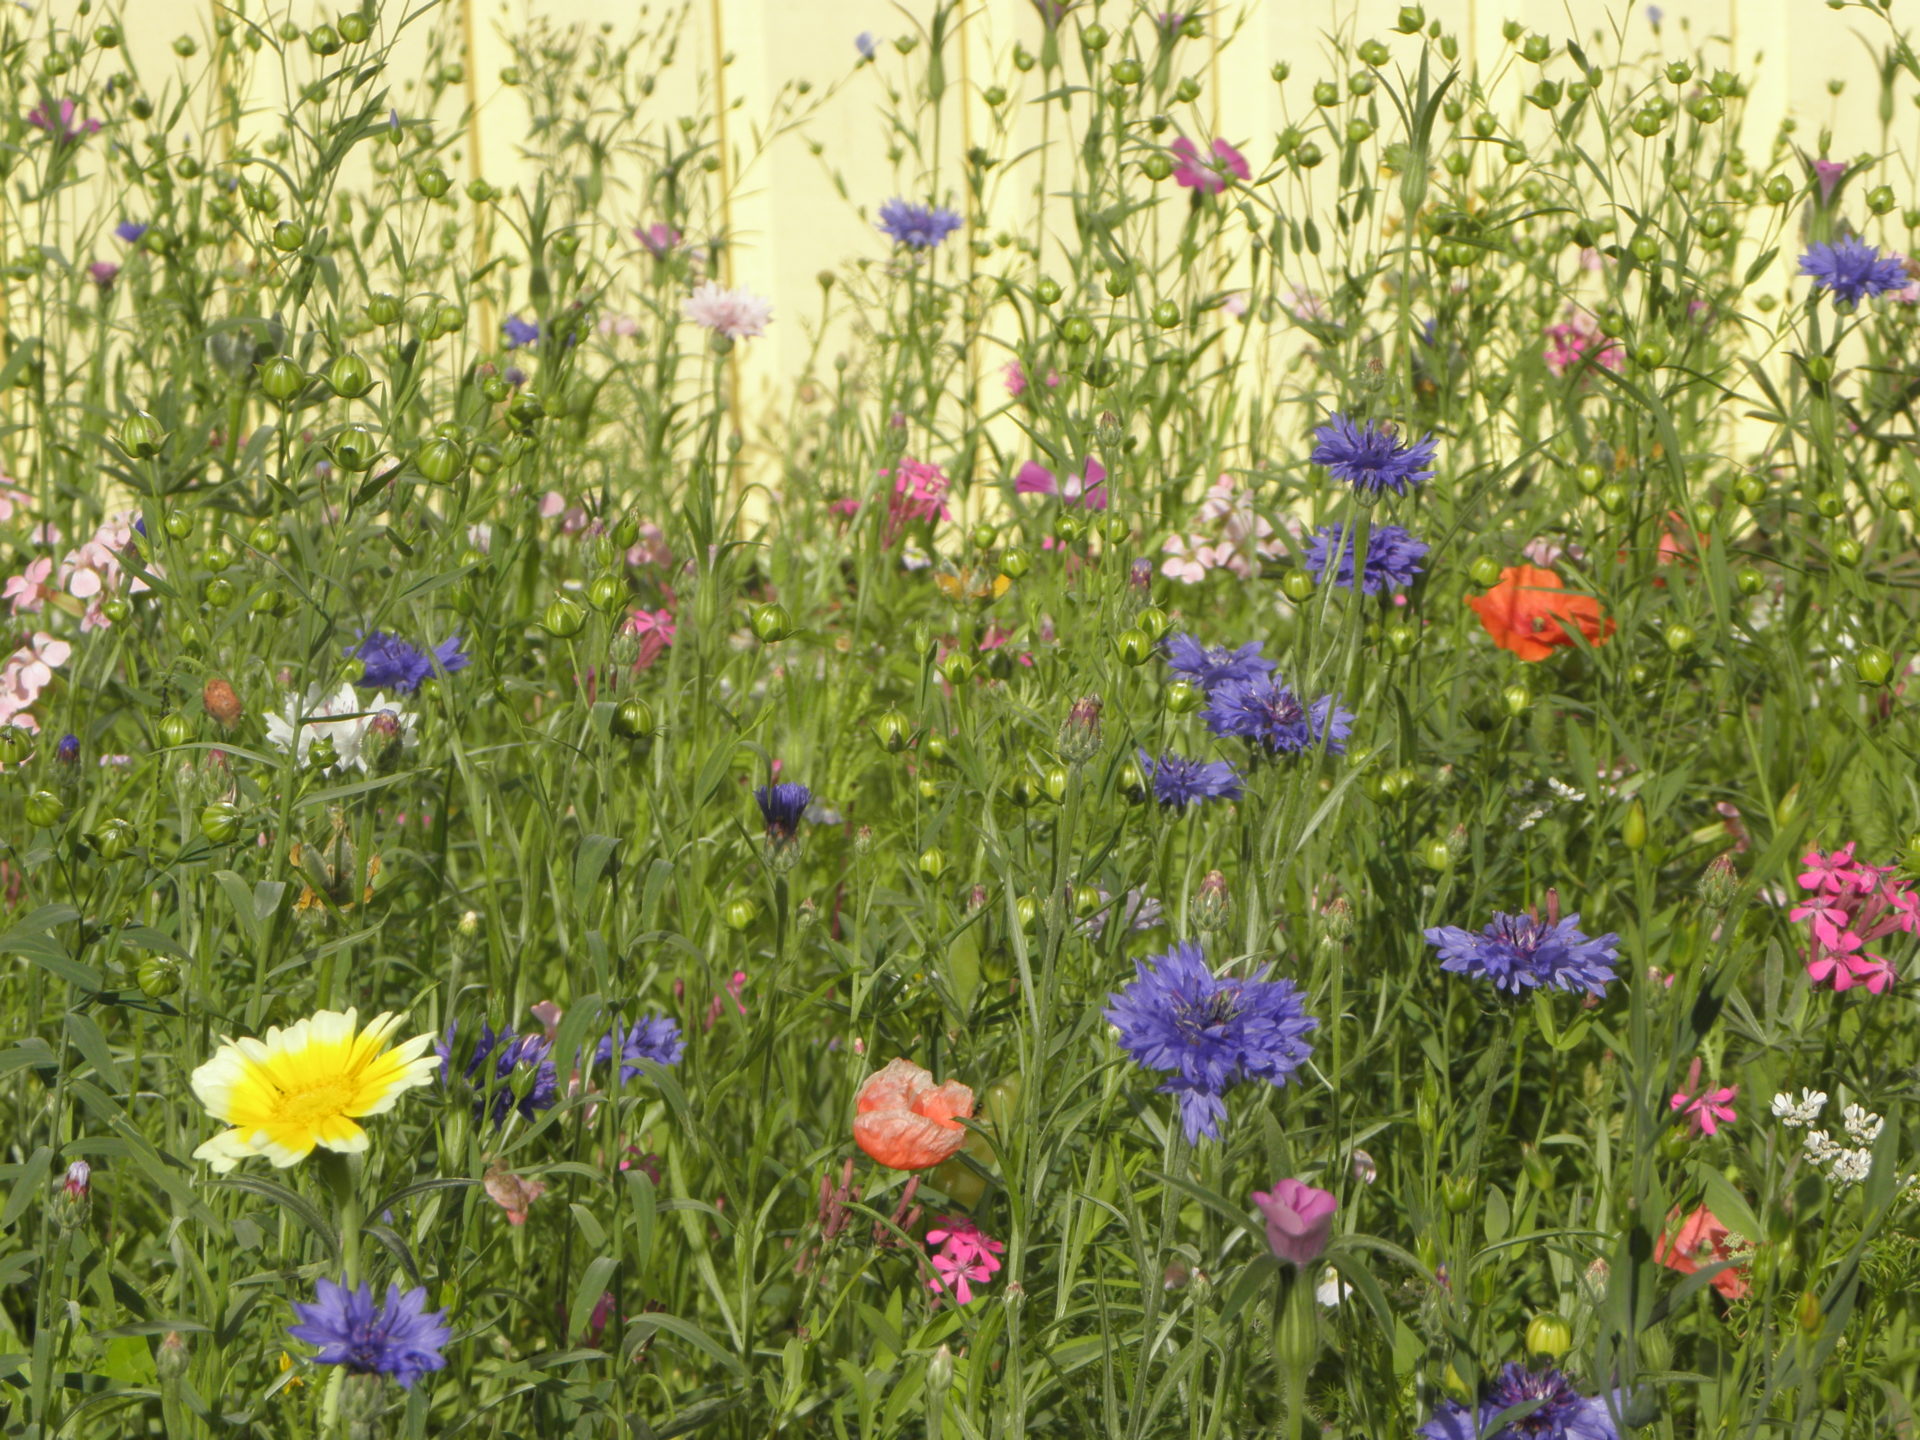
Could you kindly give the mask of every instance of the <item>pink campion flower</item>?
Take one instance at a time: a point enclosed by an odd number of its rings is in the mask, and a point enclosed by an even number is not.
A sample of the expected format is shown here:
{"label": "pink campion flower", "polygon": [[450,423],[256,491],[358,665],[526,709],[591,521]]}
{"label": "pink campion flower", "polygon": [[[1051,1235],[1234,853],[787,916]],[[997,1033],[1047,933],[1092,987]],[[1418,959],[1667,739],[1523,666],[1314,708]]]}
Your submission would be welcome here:
{"label": "pink campion flower", "polygon": [[78,110],[77,102],[70,98],[61,100],[51,111],[45,103],[28,112],[25,118],[27,124],[48,134],[58,143],[68,143],[97,132],[102,128],[101,121],[90,117],[76,122]]}
{"label": "pink campion flower", "polygon": [[1106,485],[1107,473],[1096,457],[1088,456],[1081,474],[1069,474],[1064,482],[1058,481],[1052,471],[1034,461],[1027,461],[1016,474],[1015,493],[1058,495],[1067,506],[1081,506],[1095,510],[1106,510],[1109,500]]}
{"label": "pink campion flower", "polygon": [[772,302],[743,289],[729,291],[710,279],[697,286],[682,307],[687,320],[736,341],[763,335],[771,318]]}
{"label": "pink campion flower", "polygon": [[1565,321],[1547,328],[1545,357],[1548,369],[1559,378],[1589,362],[1617,372],[1623,363],[1623,352],[1619,343],[1603,334],[1598,321],[1592,314],[1569,305]]}
{"label": "pink campion flower", "polygon": [[1701,1062],[1697,1057],[1691,1062],[1685,1086],[1670,1098],[1670,1109],[1681,1113],[1688,1118],[1702,1135],[1710,1137],[1716,1134],[1720,1124],[1734,1122],[1737,1118],[1731,1103],[1737,1095],[1737,1086],[1703,1091],[1699,1089]]}
{"label": "pink campion flower", "polygon": [[[1004,371],[1006,388],[1010,397],[1018,398],[1026,392],[1030,385],[1029,377],[1022,363],[1018,360],[1008,361]],[[1058,388],[1061,383],[1061,377],[1057,371],[1049,370],[1044,383],[1050,389]]]}
{"label": "pink campion flower", "polygon": [[861,506],[861,502],[858,498],[850,496],[841,496],[830,500],[827,507],[830,513],[843,518],[850,518],[857,514]]}
{"label": "pink campion flower", "polygon": [[52,557],[43,556],[30,561],[21,574],[8,578],[0,597],[11,602],[14,613],[40,611],[54,592],[49,583],[53,570]]}
{"label": "pink campion flower", "polygon": [[1920,900],[1892,866],[1873,866],[1854,859],[1855,845],[1851,843],[1829,854],[1814,850],[1805,855],[1799,885],[1811,893],[1789,912],[1789,919],[1808,921],[1811,941],[1807,973],[1814,984],[1830,983],[1837,992],[1863,984],[1874,996],[1883,992],[1898,978],[1890,960],[1866,946],[1893,933],[1920,934]]}
{"label": "pink campion flower", "polygon": [[945,499],[951,483],[937,465],[903,456],[896,471],[880,471],[881,478],[893,478],[893,491],[889,503],[886,543],[892,545],[908,523],[950,518]]}
{"label": "pink campion flower", "polygon": [[1002,1265],[997,1257],[1005,1252],[1004,1244],[989,1237],[966,1217],[938,1217],[925,1237],[928,1244],[939,1247],[930,1262],[937,1274],[927,1282],[929,1289],[942,1296],[950,1295],[958,1305],[968,1304],[973,1297],[972,1284],[987,1284]]}
{"label": "pink campion flower", "polygon": [[1233,177],[1243,181],[1250,181],[1250,168],[1244,157],[1223,138],[1213,141],[1211,157],[1203,160],[1193,142],[1184,136],[1173,141],[1169,149],[1176,162],[1172,178],[1182,187],[1197,189],[1208,194],[1219,194]]}
{"label": "pink campion flower", "polygon": [[1872,888],[1873,868],[1857,863],[1854,857],[1857,842],[1851,842],[1828,854],[1813,849],[1802,858],[1803,870],[1796,878],[1802,888],[1829,894],[1859,893]]}
{"label": "pink campion flower", "polygon": [[663,259],[681,244],[683,236],[677,229],[662,222],[656,222],[649,226],[635,228],[633,235],[655,259]]}
{"label": "pink campion flower", "polygon": [[637,609],[630,614],[624,628],[629,633],[639,637],[640,645],[632,668],[634,672],[647,668],[656,660],[662,651],[673,643],[677,630],[673,613],[663,608],[653,611]]}

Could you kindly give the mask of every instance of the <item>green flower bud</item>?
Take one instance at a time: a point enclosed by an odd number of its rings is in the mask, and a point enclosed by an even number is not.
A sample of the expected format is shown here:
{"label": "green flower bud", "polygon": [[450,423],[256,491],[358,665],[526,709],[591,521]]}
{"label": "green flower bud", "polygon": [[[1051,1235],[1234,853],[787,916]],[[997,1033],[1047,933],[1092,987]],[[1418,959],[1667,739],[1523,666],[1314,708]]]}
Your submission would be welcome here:
{"label": "green flower bud", "polygon": [[628,698],[615,706],[610,722],[610,730],[615,737],[629,741],[636,741],[652,736],[657,728],[653,710],[646,702],[637,698]]}
{"label": "green flower bud", "polygon": [[208,804],[202,810],[199,818],[200,830],[209,841],[218,844],[230,843],[238,838],[242,829],[243,813],[238,806],[230,802],[221,801]]}
{"label": "green flower bud", "polygon": [[1620,828],[1620,842],[1625,849],[1636,853],[1645,846],[1648,836],[1648,823],[1643,803],[1637,796],[1630,804]]}
{"label": "green flower bud", "polygon": [[955,652],[948,655],[939,667],[940,673],[948,684],[956,688],[962,687],[973,678],[975,671],[974,663],[970,657],[960,652]]}
{"label": "green flower bud", "polygon": [[237,597],[237,591],[232,582],[222,577],[214,577],[205,582],[203,589],[203,597],[207,604],[217,609],[224,609],[232,605]]}
{"label": "green flower bud", "polygon": [[1183,679],[1171,682],[1164,691],[1167,709],[1173,714],[1180,715],[1194,713],[1206,704],[1207,698],[1205,691],[1195,684]]}
{"label": "green flower bud", "polygon": [[276,249],[286,253],[297,251],[305,244],[307,233],[305,227],[292,220],[281,220],[275,226],[272,233],[272,242]]}
{"label": "green flower bud", "polygon": [[1173,166],[1171,159],[1164,153],[1156,151],[1148,156],[1142,163],[1142,170],[1148,179],[1157,183],[1165,180],[1172,174]]}
{"label": "green flower bud", "polygon": [[1043,278],[1035,285],[1035,297],[1040,305],[1050,306],[1058,302],[1062,296],[1062,290],[1058,283],[1049,278]]}
{"label": "green flower bud", "polygon": [[1312,576],[1303,569],[1294,569],[1287,572],[1281,579],[1281,590],[1286,597],[1299,605],[1305,602],[1314,594],[1315,586]]}
{"label": "green flower bud", "polygon": [[1913,508],[1914,498],[1912,488],[1906,480],[1894,480],[1887,485],[1883,493],[1884,498],[1889,506],[1898,511],[1905,511]]}
{"label": "green flower bud", "polygon": [[1169,329],[1179,325],[1181,318],[1179,306],[1170,300],[1163,300],[1155,304],[1151,312],[1151,318],[1156,326],[1163,329]]}
{"label": "green flower bud", "polygon": [[1526,1348],[1531,1354],[1556,1360],[1567,1354],[1572,1347],[1572,1330],[1568,1322],[1558,1314],[1542,1313],[1534,1316],[1526,1329]]}
{"label": "green flower bud", "polygon": [[416,181],[423,194],[433,199],[443,198],[451,187],[451,183],[444,171],[435,166],[430,166],[417,173]]}
{"label": "green flower bud", "polygon": [[357,399],[370,391],[373,382],[370,370],[366,362],[357,355],[347,352],[335,358],[327,372],[327,382],[336,395],[345,399]]}
{"label": "green flower bud", "polygon": [[1136,628],[1130,628],[1121,632],[1116,638],[1116,648],[1123,663],[1136,667],[1147,664],[1154,656],[1154,642],[1142,631]]}
{"label": "green flower bud", "polygon": [[108,818],[86,837],[92,848],[105,860],[111,862],[124,857],[134,844],[137,837],[135,827],[124,818]]}
{"label": "green flower bud", "polygon": [[1490,556],[1483,555],[1475,559],[1469,569],[1469,577],[1473,584],[1482,587],[1491,587],[1499,582],[1502,567],[1497,560]]}
{"label": "green flower bud", "polygon": [[451,438],[437,436],[424,441],[415,452],[415,466],[424,478],[434,483],[443,484],[451,482],[466,465],[466,456],[462,446]]}
{"label": "green flower bud", "polygon": [[948,869],[948,861],[943,851],[937,848],[929,848],[918,857],[917,865],[921,875],[930,880],[938,880]]}
{"label": "green flower bud", "polygon": [[1468,1174],[1453,1174],[1442,1177],[1440,1185],[1443,1204],[1450,1213],[1461,1214],[1472,1208],[1478,1199],[1478,1187],[1476,1178]]}
{"label": "green flower bud", "polygon": [[1744,594],[1750,596],[1758,594],[1765,586],[1765,578],[1762,572],[1751,565],[1739,567],[1734,577],[1737,588]]}
{"label": "green flower bud", "polygon": [[1003,554],[1000,564],[1000,573],[1012,580],[1020,580],[1031,570],[1032,559],[1025,550],[1015,547],[1009,549]]}
{"label": "green flower bud", "polygon": [[750,625],[755,636],[764,643],[778,643],[796,633],[786,608],[774,602],[755,607],[751,614]]}
{"label": "green flower bud", "polygon": [[150,459],[157,455],[170,436],[153,415],[143,410],[137,410],[123,423],[118,436],[121,448],[132,458],[142,460]]}
{"label": "green flower bud", "polygon": [[1023,769],[1013,780],[1008,788],[1009,799],[1020,809],[1029,809],[1043,799],[1043,792],[1039,783],[1034,776]]}
{"label": "green flower bud", "polygon": [[1429,837],[1421,843],[1418,853],[1420,862],[1428,868],[1437,872],[1443,872],[1451,868],[1453,861],[1451,849],[1445,837],[1438,835]]}
{"label": "green flower bud", "polygon": [[38,828],[51,828],[58,823],[64,812],[64,804],[58,795],[45,789],[32,792],[25,798],[24,807],[25,817],[30,824]]}
{"label": "green flower bud", "polygon": [[888,753],[900,753],[908,747],[912,736],[912,726],[907,716],[897,709],[892,709],[877,717],[872,727],[877,740]]}
{"label": "green flower bud", "polygon": [[603,574],[590,582],[587,591],[588,602],[595,609],[603,613],[610,613],[622,607],[628,597],[625,583],[616,576]]}
{"label": "green flower bud", "polygon": [[1835,564],[1848,569],[1858,567],[1863,557],[1863,548],[1859,541],[1850,536],[1841,536],[1832,542],[1829,551]]}
{"label": "green flower bud", "polygon": [[277,355],[261,363],[257,368],[263,393],[277,402],[285,402],[299,394],[306,384],[306,375],[297,362],[284,355]]}
{"label": "green flower bud", "polygon": [[1618,481],[1611,481],[1601,487],[1595,498],[1603,512],[1611,516],[1617,516],[1626,510],[1631,500],[1631,495],[1626,485]]}
{"label": "green flower bud", "polygon": [[753,925],[758,915],[757,905],[751,899],[744,897],[735,897],[727,902],[723,914],[723,921],[729,929],[737,933],[746,931]]}
{"label": "green flower bud", "polygon": [[1142,804],[1148,797],[1149,792],[1145,775],[1137,761],[1129,759],[1122,766],[1117,779],[1117,786],[1122,796],[1131,804]]}
{"label": "green flower bud", "polygon": [[1856,672],[1863,683],[1875,686],[1884,685],[1888,680],[1894,668],[1894,657],[1889,651],[1877,645],[1865,648],[1856,655],[1855,664]]}
{"label": "green flower bud", "polygon": [[577,603],[563,595],[555,598],[546,608],[543,618],[543,627],[556,638],[566,639],[578,635],[585,624],[585,613]]}
{"label": "green flower bud", "polygon": [[380,292],[370,296],[366,307],[368,319],[377,326],[386,327],[394,325],[401,319],[402,309],[398,298],[388,293]]}
{"label": "green flower bud", "polygon": [[1528,687],[1522,683],[1516,682],[1505,687],[1501,693],[1502,704],[1509,715],[1517,717],[1527,712],[1531,702],[1531,696]]}
{"label": "green flower bud", "polygon": [[306,37],[309,48],[316,54],[324,57],[336,54],[342,47],[341,36],[331,24],[321,24],[309,31]]}
{"label": "green flower bud", "polygon": [[170,956],[148,955],[139,962],[135,970],[136,984],[143,994],[151,999],[161,999],[177,991],[182,980],[180,963]]}
{"label": "green flower bud", "polygon": [[194,727],[190,719],[178,712],[169,712],[163,715],[156,726],[156,732],[162,747],[173,748],[188,744],[194,737]]}
{"label": "green flower bud", "polygon": [[371,469],[382,451],[379,437],[365,425],[354,424],[342,428],[333,435],[327,446],[330,457],[341,470],[353,473],[362,473]]}
{"label": "green flower bud", "polygon": [[364,43],[370,36],[371,31],[368,17],[363,13],[355,12],[342,15],[338,22],[338,30],[343,40],[351,44]]}

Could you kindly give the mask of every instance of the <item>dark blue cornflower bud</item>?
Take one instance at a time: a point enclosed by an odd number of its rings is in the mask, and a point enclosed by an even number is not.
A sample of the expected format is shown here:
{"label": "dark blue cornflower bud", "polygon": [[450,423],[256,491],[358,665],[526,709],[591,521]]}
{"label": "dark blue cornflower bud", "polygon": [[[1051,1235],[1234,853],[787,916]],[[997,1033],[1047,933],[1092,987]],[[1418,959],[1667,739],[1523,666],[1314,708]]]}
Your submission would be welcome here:
{"label": "dark blue cornflower bud", "polygon": [[779,783],[758,787],[753,794],[763,817],[767,839],[780,846],[790,842],[797,836],[799,825],[812,799],[811,791],[805,785],[794,783]]}
{"label": "dark blue cornflower bud", "polygon": [[55,749],[55,759],[63,765],[72,765],[79,759],[80,743],[76,734],[66,733],[60,740]]}

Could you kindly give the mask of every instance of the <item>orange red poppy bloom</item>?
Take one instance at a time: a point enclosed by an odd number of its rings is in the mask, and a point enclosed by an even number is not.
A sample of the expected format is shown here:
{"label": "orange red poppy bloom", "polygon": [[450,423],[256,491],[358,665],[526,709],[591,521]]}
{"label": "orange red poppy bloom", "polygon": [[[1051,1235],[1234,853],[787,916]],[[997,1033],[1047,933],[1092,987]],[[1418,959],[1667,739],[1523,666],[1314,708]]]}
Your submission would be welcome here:
{"label": "orange red poppy bloom", "polygon": [[868,1078],[857,1095],[853,1137],[861,1149],[880,1164],[899,1170],[919,1170],[942,1163],[963,1148],[968,1132],[958,1121],[973,1116],[974,1096],[969,1088],[952,1080],[938,1085],[927,1070],[898,1057]]}
{"label": "orange red poppy bloom", "polygon": [[[1740,1261],[1743,1255],[1728,1244],[1731,1232],[1710,1210],[1703,1206],[1690,1213],[1671,1236],[1663,1236],[1656,1247],[1654,1257],[1657,1262],[1682,1274],[1693,1274],[1704,1265],[1731,1260]],[[1748,1293],[1750,1285],[1739,1263],[1716,1272],[1710,1283],[1727,1300],[1737,1300]]]}
{"label": "orange red poppy bloom", "polygon": [[1565,591],[1561,578],[1551,569],[1524,564],[1502,569],[1499,582],[1483,596],[1469,596],[1466,603],[1475,610],[1495,644],[1529,662],[1545,660],[1555,648],[1572,646],[1576,629],[1588,645],[1601,645],[1615,630],[1614,622],[1604,618],[1597,598]]}

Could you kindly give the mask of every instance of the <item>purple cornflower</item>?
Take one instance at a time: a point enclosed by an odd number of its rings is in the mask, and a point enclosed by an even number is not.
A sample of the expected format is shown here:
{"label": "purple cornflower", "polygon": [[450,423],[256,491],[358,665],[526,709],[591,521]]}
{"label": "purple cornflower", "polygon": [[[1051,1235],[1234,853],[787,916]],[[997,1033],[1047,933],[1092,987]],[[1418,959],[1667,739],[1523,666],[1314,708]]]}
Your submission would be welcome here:
{"label": "purple cornflower", "polygon": [[1223,1094],[1245,1080],[1261,1080],[1283,1087],[1312,1051],[1304,1037],[1317,1026],[1292,981],[1265,979],[1266,966],[1246,978],[1216,976],[1207,965],[1201,945],[1182,941],[1165,954],[1136,962],[1137,978],[1110,998],[1104,1017],[1120,1031],[1120,1044],[1143,1067],[1171,1074],[1159,1090],[1177,1095],[1186,1139],[1217,1138],[1225,1109]]}
{"label": "purple cornflower", "polygon": [[502,328],[508,350],[533,345],[540,339],[541,327],[537,322],[522,320],[518,315],[509,315],[503,323]]}
{"label": "purple cornflower", "polygon": [[76,734],[68,733],[62,736],[55,749],[55,758],[60,764],[71,765],[77,761],[80,750],[80,743]]}
{"label": "purple cornflower", "polygon": [[[483,1020],[476,1045],[460,1074],[474,1092],[474,1113],[476,1120],[488,1115],[497,1130],[516,1108],[527,1121],[556,1103],[558,1096],[557,1070],[550,1058],[551,1044],[543,1035],[518,1036],[510,1026],[496,1033]],[[458,1031],[458,1021],[450,1023],[444,1040],[435,1042],[435,1052],[441,1059],[441,1083],[448,1083]],[[484,1069],[491,1060],[491,1075]]]}
{"label": "purple cornflower", "polygon": [[446,1311],[427,1311],[427,1292],[424,1287],[402,1292],[397,1283],[389,1286],[384,1305],[377,1307],[370,1287],[363,1283],[356,1291],[323,1278],[316,1283],[316,1302],[291,1306],[300,1323],[287,1328],[291,1337],[321,1347],[315,1363],[344,1365],[350,1373],[388,1375],[407,1389],[420,1374],[443,1369],[447,1363],[441,1349],[452,1336],[444,1322]]}
{"label": "purple cornflower", "polygon": [[1276,755],[1298,753],[1323,747],[1331,754],[1344,753],[1354,715],[1338,705],[1330,694],[1308,704],[1275,675],[1263,675],[1255,681],[1226,681],[1212,691],[1202,717],[1214,735],[1242,737]]}
{"label": "purple cornflower", "polygon": [[797,835],[799,825],[812,798],[810,788],[799,783],[777,783],[756,788],[754,795],[762,814],[768,839],[778,844],[790,843]]}
{"label": "purple cornflower", "polygon": [[1229,681],[1256,681],[1276,668],[1275,663],[1260,656],[1261,642],[1253,641],[1232,649],[1222,646],[1205,646],[1192,635],[1184,632],[1173,635],[1167,642],[1169,669],[1209,693],[1217,686]]}
{"label": "purple cornflower", "polygon": [[365,634],[357,645],[348,649],[347,653],[363,661],[363,674],[357,683],[363,688],[382,690],[391,689],[400,694],[410,694],[435,673],[452,673],[465,668],[471,659],[460,647],[460,636],[454,635],[437,645],[430,653],[422,651],[395,635],[376,629]]}
{"label": "purple cornflower", "polygon": [[[1385,589],[1407,587],[1422,570],[1420,562],[1430,548],[1398,525],[1374,525],[1368,536],[1367,554],[1360,585],[1363,594],[1376,594]],[[1308,542],[1304,562],[1317,583],[1324,583],[1337,548],[1340,559],[1333,583],[1344,588],[1353,588],[1355,542],[1342,523],[1318,528]]]}
{"label": "purple cornflower", "polygon": [[942,208],[913,204],[896,197],[880,207],[878,227],[897,243],[915,250],[926,250],[938,246],[948,235],[962,226],[962,218],[956,212]]}
{"label": "purple cornflower", "polygon": [[1497,989],[1516,995],[1537,987],[1602,995],[1613,974],[1619,936],[1610,933],[1590,939],[1578,930],[1578,913],[1559,918],[1557,898],[1550,893],[1545,921],[1533,913],[1517,916],[1496,912],[1491,922],[1478,934],[1451,925],[1427,929],[1425,937],[1440,953],[1442,970],[1491,980]]}
{"label": "purple cornflower", "polygon": [[1161,806],[1182,811],[1192,804],[1213,799],[1238,799],[1243,792],[1240,778],[1230,763],[1200,761],[1169,753],[1164,754],[1156,761],[1144,750],[1138,752],[1139,761],[1151,784],[1155,798]]}
{"label": "purple cornflower", "polygon": [[1395,428],[1370,421],[1358,427],[1345,415],[1335,414],[1314,432],[1316,446],[1310,456],[1311,462],[1325,466],[1332,477],[1352,486],[1362,500],[1370,503],[1378,499],[1382,491],[1389,490],[1398,495],[1432,478],[1436,443],[1430,435],[1410,445],[1402,445]]}
{"label": "purple cornflower", "polygon": [[1905,287],[1910,279],[1899,257],[1881,255],[1878,250],[1852,237],[1833,243],[1813,243],[1801,258],[1799,274],[1813,278],[1816,288],[1829,290],[1836,300],[1856,304],[1862,299]]}
{"label": "purple cornflower", "polygon": [[129,221],[122,221],[116,227],[114,232],[117,238],[128,244],[137,244],[150,228],[145,224]]}
{"label": "purple cornflower", "polygon": [[110,262],[96,261],[88,266],[88,275],[102,291],[110,291],[120,272],[120,267]]}
{"label": "purple cornflower", "polygon": [[[1535,1372],[1518,1363],[1508,1363],[1476,1406],[1469,1407],[1443,1399],[1431,1419],[1417,1431],[1426,1440],[1509,1440],[1619,1440],[1619,1432],[1605,1401],[1581,1395],[1568,1375],[1551,1367]],[[1509,1417],[1497,1428],[1491,1428],[1503,1416]]]}
{"label": "purple cornflower", "polygon": [[642,1073],[638,1065],[629,1062],[643,1059],[665,1066],[678,1064],[684,1052],[684,1042],[677,1022],[668,1016],[644,1016],[623,1034],[617,1021],[612,1032],[601,1040],[595,1052],[596,1061],[603,1065],[612,1064],[618,1050],[621,1083],[627,1083]]}
{"label": "purple cornflower", "polygon": [[871,32],[862,32],[855,39],[856,49],[862,59],[871,62],[875,57],[877,49],[877,40]]}

